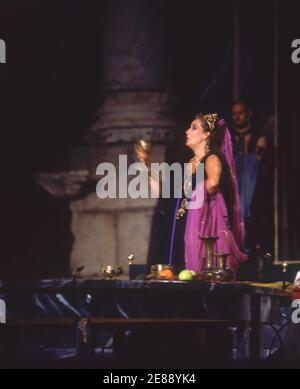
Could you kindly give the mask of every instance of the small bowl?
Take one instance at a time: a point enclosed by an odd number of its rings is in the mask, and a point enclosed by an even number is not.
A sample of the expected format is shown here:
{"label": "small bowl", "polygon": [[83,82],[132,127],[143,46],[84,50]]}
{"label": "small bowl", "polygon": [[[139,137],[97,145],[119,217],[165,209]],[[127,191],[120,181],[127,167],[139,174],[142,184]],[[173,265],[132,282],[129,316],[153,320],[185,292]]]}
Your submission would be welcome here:
{"label": "small bowl", "polygon": [[117,277],[123,274],[124,272],[122,267],[120,266],[115,266],[107,265],[109,266],[104,266],[100,271],[106,279],[107,278],[112,278]]}

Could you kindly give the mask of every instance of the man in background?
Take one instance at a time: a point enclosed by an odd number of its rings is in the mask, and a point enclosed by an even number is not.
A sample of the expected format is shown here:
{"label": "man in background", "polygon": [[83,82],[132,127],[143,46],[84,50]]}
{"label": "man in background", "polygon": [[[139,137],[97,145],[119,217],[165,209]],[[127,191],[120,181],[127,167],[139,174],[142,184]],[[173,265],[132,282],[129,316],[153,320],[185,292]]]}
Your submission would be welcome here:
{"label": "man in background", "polygon": [[273,206],[274,184],[274,157],[273,146],[270,137],[252,126],[252,111],[248,104],[243,101],[237,101],[232,104],[232,137],[234,154],[240,195],[241,207],[244,218],[246,234],[246,249],[250,256],[254,260],[273,253],[274,239],[274,223],[273,218],[274,210]]}

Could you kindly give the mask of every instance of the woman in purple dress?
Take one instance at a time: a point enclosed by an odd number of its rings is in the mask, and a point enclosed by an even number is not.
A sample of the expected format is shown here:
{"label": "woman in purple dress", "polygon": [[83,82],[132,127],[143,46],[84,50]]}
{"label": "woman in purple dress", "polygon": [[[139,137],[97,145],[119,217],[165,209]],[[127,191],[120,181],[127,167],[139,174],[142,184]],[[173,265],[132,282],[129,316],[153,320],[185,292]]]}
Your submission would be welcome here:
{"label": "woman in purple dress", "polygon": [[235,272],[241,263],[249,259],[243,252],[244,226],[240,208],[237,179],[236,178],[230,133],[223,120],[219,120],[217,114],[210,114],[206,115],[198,114],[186,132],[186,145],[193,151],[194,156],[191,162],[195,170],[200,162],[204,163],[205,180],[204,185],[204,203],[199,209],[187,209],[184,235],[185,257],[185,267],[191,270],[198,271],[203,269],[203,259],[205,255],[204,243],[198,238],[208,236],[215,236],[220,238],[216,241],[215,249],[217,253],[229,253],[228,264]]}
{"label": "woman in purple dress", "polygon": [[[230,133],[225,124],[224,120],[219,120],[217,114],[197,114],[186,132],[186,146],[192,150],[194,155],[190,162],[190,169],[192,188],[192,194],[197,192],[198,188],[202,188],[204,195],[204,201],[202,206],[193,208],[188,206],[188,202],[193,200],[193,196],[188,198],[184,197],[169,200],[163,199],[159,202],[155,218],[154,216],[148,263],[167,263],[174,266],[179,270],[184,268],[196,271],[202,270],[204,265],[205,249],[204,244],[200,237],[211,236],[219,237],[215,246],[216,252],[230,254],[227,261],[228,265],[235,271],[241,263],[249,259],[243,252],[244,226],[241,214],[237,182],[235,171]],[[200,163],[204,163],[204,181],[197,183],[195,177]],[[157,249],[157,247],[163,247],[163,251]],[[162,256],[159,252],[164,251]]]}

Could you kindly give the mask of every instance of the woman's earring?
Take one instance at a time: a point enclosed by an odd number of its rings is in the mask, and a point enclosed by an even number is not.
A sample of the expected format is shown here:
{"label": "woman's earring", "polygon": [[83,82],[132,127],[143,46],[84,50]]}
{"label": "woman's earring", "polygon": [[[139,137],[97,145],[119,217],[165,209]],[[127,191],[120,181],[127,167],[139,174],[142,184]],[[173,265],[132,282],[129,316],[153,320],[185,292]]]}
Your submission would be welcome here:
{"label": "woman's earring", "polygon": [[209,153],[210,149],[209,139],[206,139],[205,150],[207,155]]}

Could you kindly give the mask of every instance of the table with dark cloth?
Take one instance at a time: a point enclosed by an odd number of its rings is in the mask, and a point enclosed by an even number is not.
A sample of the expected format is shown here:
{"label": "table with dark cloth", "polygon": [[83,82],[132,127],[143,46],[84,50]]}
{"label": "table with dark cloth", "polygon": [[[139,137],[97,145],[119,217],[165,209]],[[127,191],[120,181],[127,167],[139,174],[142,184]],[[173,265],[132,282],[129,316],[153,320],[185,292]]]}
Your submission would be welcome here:
{"label": "table with dark cloth", "polygon": [[[280,306],[285,305],[290,306],[290,294],[279,287],[243,282],[217,283],[201,281],[144,281],[120,279],[112,280],[94,279],[63,279],[41,280],[0,281],[0,298],[5,300],[7,308],[7,322],[22,319],[69,317],[80,318],[172,318],[176,319],[181,318],[229,320],[248,322],[251,328],[250,335],[250,356],[257,359],[261,357],[262,347],[268,348],[263,341],[262,330],[264,325],[271,326],[276,331],[276,325],[282,325]],[[263,333],[271,342],[270,333]],[[272,337],[279,336],[275,333]]]}

